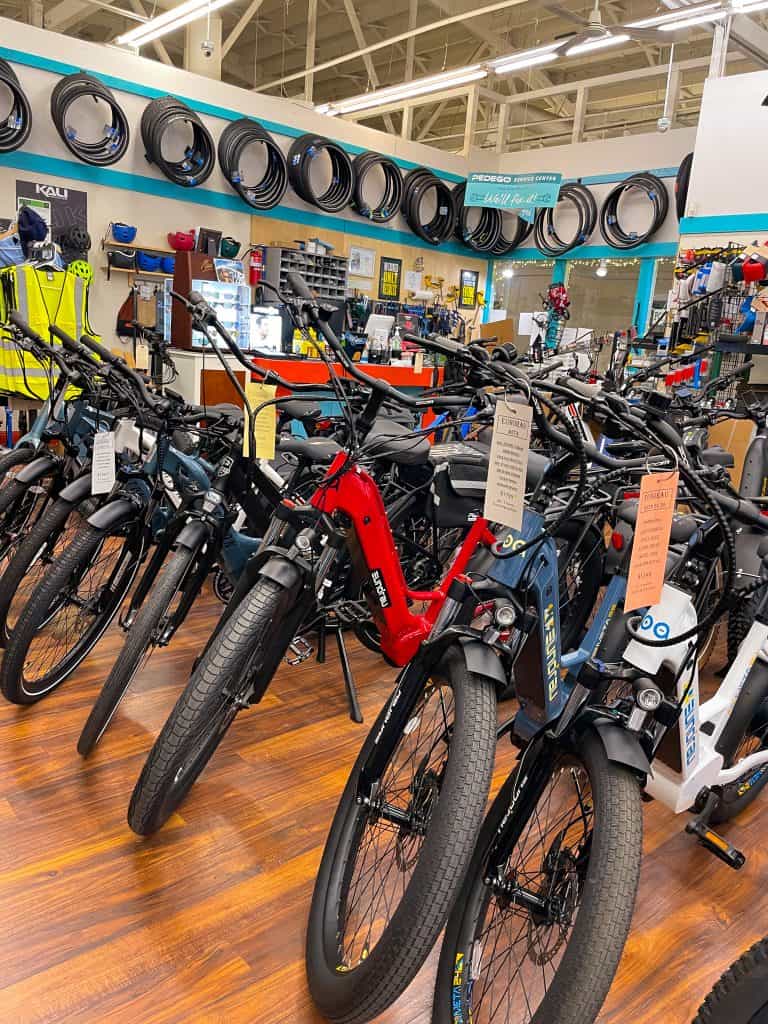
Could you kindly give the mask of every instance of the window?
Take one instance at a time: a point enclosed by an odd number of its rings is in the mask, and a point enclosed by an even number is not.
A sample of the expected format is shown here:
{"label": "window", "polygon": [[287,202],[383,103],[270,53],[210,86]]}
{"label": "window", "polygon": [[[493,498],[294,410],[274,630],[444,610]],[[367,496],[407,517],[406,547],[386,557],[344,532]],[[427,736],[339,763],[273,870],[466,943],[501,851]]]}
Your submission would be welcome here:
{"label": "window", "polygon": [[501,311],[505,311],[507,317],[513,319],[516,329],[519,314],[525,312],[534,312],[542,309],[541,295],[546,293],[552,280],[554,261],[543,260],[534,262],[517,264],[512,261],[496,262],[494,266],[494,298],[493,307],[496,312],[493,319],[503,319]]}

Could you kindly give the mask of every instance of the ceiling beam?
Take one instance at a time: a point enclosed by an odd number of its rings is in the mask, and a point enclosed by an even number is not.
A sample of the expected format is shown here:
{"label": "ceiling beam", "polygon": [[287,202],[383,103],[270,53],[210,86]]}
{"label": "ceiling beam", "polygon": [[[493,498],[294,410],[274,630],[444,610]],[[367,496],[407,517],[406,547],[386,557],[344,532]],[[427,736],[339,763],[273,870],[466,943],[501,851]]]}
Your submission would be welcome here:
{"label": "ceiling beam", "polygon": [[[499,0],[495,3],[478,8],[425,25],[411,29],[392,37],[342,55],[333,59],[274,80],[261,87],[265,90],[275,88],[291,81],[295,81],[346,62],[362,57],[364,53],[371,53],[407,39],[476,17],[497,12],[527,2],[527,0]],[[71,0],[62,0],[63,3]]]}
{"label": "ceiling beam", "polygon": [[265,0],[252,0],[252,1],[239,19],[234,27],[224,40],[222,46],[222,58],[226,57],[232,48],[237,42],[245,30],[252,21]]}
{"label": "ceiling beam", "polygon": [[768,32],[753,19],[744,15],[737,15],[732,18],[730,37],[732,43],[746,56],[750,58],[761,67],[768,67]]}
{"label": "ceiling beam", "polygon": [[[367,45],[357,13],[352,0],[343,0],[344,5],[358,48],[365,49]],[[367,72],[370,84],[375,90],[380,86],[380,80],[369,52],[364,52],[362,59]],[[391,134],[395,134],[394,125],[390,114],[386,114],[384,120],[387,131]]]}

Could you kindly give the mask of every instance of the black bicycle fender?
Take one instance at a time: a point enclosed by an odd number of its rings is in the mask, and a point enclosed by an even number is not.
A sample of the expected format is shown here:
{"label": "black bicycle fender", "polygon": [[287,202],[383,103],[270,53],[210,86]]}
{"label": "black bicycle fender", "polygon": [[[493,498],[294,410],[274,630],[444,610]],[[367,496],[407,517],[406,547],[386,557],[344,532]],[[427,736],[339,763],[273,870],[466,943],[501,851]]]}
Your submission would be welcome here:
{"label": "black bicycle fender", "polygon": [[267,578],[286,588],[292,587],[301,580],[302,572],[300,567],[286,557],[274,556],[266,561],[259,571],[259,576]]}
{"label": "black bicycle fender", "polygon": [[50,454],[44,454],[34,459],[20,470],[14,477],[15,482],[22,484],[32,484],[49,474],[56,465],[59,460],[54,456]]}
{"label": "black bicycle fender", "polygon": [[90,472],[79,477],[62,489],[58,496],[58,500],[63,500],[75,506],[86,499],[91,496],[91,476]]}
{"label": "black bicycle fender", "polygon": [[468,638],[459,638],[459,646],[463,654],[468,672],[486,678],[504,687],[508,685],[509,681],[502,662],[489,646],[479,641]]}
{"label": "black bicycle fender", "polygon": [[134,517],[136,513],[136,506],[132,501],[126,498],[118,498],[109,502],[91,515],[88,520],[90,526],[104,531],[108,531],[119,524]]}
{"label": "black bicycle fender", "polygon": [[758,553],[758,548],[764,539],[765,535],[744,527],[736,532],[735,539],[736,561],[735,589],[739,590],[754,582],[755,578],[759,577],[762,560]]}
{"label": "black bicycle fender", "polygon": [[208,532],[208,528],[206,524],[198,520],[195,520],[186,524],[182,529],[176,539],[175,544],[191,551],[193,551],[200,546],[207,536]]}
{"label": "black bicycle fender", "polygon": [[638,739],[625,729],[610,722],[605,721],[593,723],[593,727],[603,745],[607,757],[609,761],[623,765],[643,775],[651,775],[651,768],[649,760]]}

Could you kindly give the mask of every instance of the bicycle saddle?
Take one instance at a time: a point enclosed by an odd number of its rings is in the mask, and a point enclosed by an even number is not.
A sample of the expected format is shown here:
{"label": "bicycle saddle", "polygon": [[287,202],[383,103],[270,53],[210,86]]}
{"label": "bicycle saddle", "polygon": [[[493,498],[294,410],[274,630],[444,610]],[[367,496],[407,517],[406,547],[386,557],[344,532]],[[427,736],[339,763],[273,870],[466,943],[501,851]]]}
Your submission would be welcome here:
{"label": "bicycle saddle", "polygon": [[711,466],[719,465],[728,468],[733,468],[735,464],[735,460],[733,454],[728,452],[719,445],[716,445],[702,450],[700,454],[701,461],[704,465]]}
{"label": "bicycle saddle", "polygon": [[330,439],[317,437],[309,438],[304,438],[289,436],[282,436],[278,439],[277,450],[284,454],[291,454],[306,462],[329,463],[343,450],[338,443]]}
{"label": "bicycle saddle", "polygon": [[416,434],[393,419],[383,418],[375,421],[368,435],[362,450],[364,454],[380,459],[385,459],[394,463],[408,465],[422,464],[428,461],[431,446],[425,436]]}
{"label": "bicycle saddle", "polygon": [[319,418],[322,414],[321,410],[316,404],[300,400],[293,400],[281,404],[278,408],[286,416],[292,419],[300,420],[314,420]]}
{"label": "bicycle saddle", "polygon": [[[695,516],[689,515],[675,514],[673,518],[670,538],[673,543],[683,543],[688,541],[700,526]],[[629,499],[621,504],[617,511],[617,517],[623,522],[634,527],[636,525],[638,505],[637,499]]]}

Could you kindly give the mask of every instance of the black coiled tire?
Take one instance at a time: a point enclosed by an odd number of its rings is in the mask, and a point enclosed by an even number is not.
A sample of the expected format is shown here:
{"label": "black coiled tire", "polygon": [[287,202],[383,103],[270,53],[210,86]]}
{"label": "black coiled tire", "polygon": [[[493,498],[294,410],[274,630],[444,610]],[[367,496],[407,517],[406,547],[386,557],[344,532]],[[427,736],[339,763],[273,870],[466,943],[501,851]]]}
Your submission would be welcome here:
{"label": "black coiled tire", "polygon": [[479,208],[479,214],[473,226],[470,221],[471,214],[478,208],[464,206],[466,182],[456,185],[453,191],[453,196],[456,209],[456,218],[455,235],[457,239],[475,251],[480,252],[494,252],[502,236],[502,216],[500,210],[492,208]]}
{"label": "black coiled tire", "polygon": [[[156,165],[163,175],[175,184],[185,187],[194,187],[206,181],[215,167],[215,148],[212,136],[196,113],[180,101],[170,96],[152,100],[145,109],[141,119],[141,134],[147,161]],[[192,141],[185,151],[183,159],[176,161],[167,160],[162,153],[162,139],[171,126],[180,122],[188,124],[192,131]]]}
{"label": "black coiled tire", "polygon": [[[322,136],[309,133],[298,137],[290,147],[287,158],[289,181],[296,194],[305,202],[326,212],[333,213],[343,210],[351,201],[354,184],[354,173],[351,160],[343,148]],[[311,170],[313,162],[322,151],[326,153],[331,163],[331,181],[327,188],[319,195],[315,192],[311,178]]]}
{"label": "black coiled tire", "polygon": [[[409,172],[404,179],[404,192],[402,206],[402,211],[412,232],[428,244],[436,246],[448,240],[454,232],[456,221],[456,210],[452,188],[425,167],[418,167]],[[424,199],[430,192],[434,192],[436,200],[436,210],[428,222],[422,219],[421,210]]]}
{"label": "black coiled tire", "polygon": [[[243,118],[227,124],[218,142],[218,158],[221,169],[228,182],[249,207],[260,210],[272,209],[279,204],[285,193],[288,182],[287,166],[285,155],[269,133],[255,120]],[[252,185],[245,180],[241,165],[243,155],[250,146],[264,146],[266,157],[266,166],[263,177]]]}
{"label": "black coiled tire", "polygon": [[[501,218],[501,232],[498,240],[491,253],[496,256],[502,256],[511,252],[530,236],[534,227],[533,221],[528,222],[517,215],[506,211],[499,211]],[[505,222],[505,217],[514,217],[513,231],[508,231]]]}
{"label": "black coiled tire", "polygon": [[[630,176],[616,186],[605,199],[600,214],[600,230],[604,239],[611,247],[622,250],[633,249],[646,242],[656,233],[665,221],[669,207],[669,196],[665,185],[659,178],[652,174],[644,172]],[[651,205],[653,215],[651,225],[644,232],[628,231],[621,226],[618,214],[620,200],[634,190],[644,193]]]}
{"label": "black coiled tire", "polygon": [[682,220],[685,215],[689,185],[693,159],[693,153],[689,153],[682,160],[677,173],[675,183],[675,202],[678,221]]}
{"label": "black coiled tire", "polygon": [[[400,169],[393,160],[379,153],[368,151],[357,155],[353,161],[354,183],[352,195],[352,207],[359,215],[375,223],[385,223],[393,219],[400,210],[403,194],[403,179]],[[380,167],[384,180],[384,190],[376,205],[372,205],[365,197],[365,179],[375,167]]]}
{"label": "black coiled tire", "polygon": [[575,206],[578,217],[578,225],[570,239],[562,239],[555,228],[554,213],[556,207],[538,209],[534,223],[534,240],[537,248],[546,255],[557,258],[585,243],[594,231],[597,220],[597,205],[593,195],[587,187],[579,184],[563,184],[559,190],[558,204],[567,202]]}
{"label": "black coiled tire", "polygon": [[5,153],[13,151],[21,147],[28,138],[32,123],[32,115],[29,102],[16,74],[11,66],[4,60],[0,59],[0,83],[10,91],[12,99],[12,103],[10,111],[4,122],[0,123],[0,153]]}
{"label": "black coiled tire", "polygon": [[[107,166],[118,162],[126,152],[130,139],[129,125],[125,114],[110,90],[95,76],[82,72],[69,75],[59,80],[52,92],[50,104],[51,117],[59,135],[67,147],[80,161],[95,166]],[[68,121],[67,116],[72,104],[84,96],[103,101],[111,109],[111,123],[105,124],[103,137],[94,143],[77,139],[77,129]]]}

